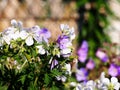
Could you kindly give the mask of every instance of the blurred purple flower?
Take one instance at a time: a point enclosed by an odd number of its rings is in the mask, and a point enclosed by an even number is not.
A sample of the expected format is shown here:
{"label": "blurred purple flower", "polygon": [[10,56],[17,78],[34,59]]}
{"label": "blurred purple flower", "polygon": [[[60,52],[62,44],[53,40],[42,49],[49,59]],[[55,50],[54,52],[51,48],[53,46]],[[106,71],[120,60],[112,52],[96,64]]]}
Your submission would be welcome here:
{"label": "blurred purple flower", "polygon": [[80,68],[78,71],[77,69],[76,76],[77,81],[86,81],[88,76],[88,71],[84,68]]}
{"label": "blurred purple flower", "polygon": [[51,33],[45,28],[39,29],[41,28],[37,29],[36,34],[37,35],[36,39],[38,42],[42,42],[43,41],[47,43],[48,43],[48,39],[51,37]]}
{"label": "blurred purple flower", "polygon": [[107,62],[109,58],[108,57],[106,53],[101,50],[97,50],[96,55],[96,56],[104,62]]}
{"label": "blurred purple flower", "polygon": [[120,66],[118,66],[118,73],[120,77]]}
{"label": "blurred purple flower", "polygon": [[58,65],[58,61],[55,59],[54,59],[51,64],[50,70],[51,68],[51,71],[54,67]]}
{"label": "blurred purple flower", "polygon": [[86,65],[86,68],[91,70],[94,69],[95,65],[95,62],[91,59],[90,58]]}
{"label": "blurred purple flower", "polygon": [[108,74],[114,77],[114,76],[118,76],[119,73],[118,66],[114,64],[111,64],[108,70]]}
{"label": "blurred purple flower", "polygon": [[81,47],[78,49],[78,53],[77,51],[79,61],[84,63],[86,61],[88,53],[88,45],[87,41],[84,40],[82,43]]}

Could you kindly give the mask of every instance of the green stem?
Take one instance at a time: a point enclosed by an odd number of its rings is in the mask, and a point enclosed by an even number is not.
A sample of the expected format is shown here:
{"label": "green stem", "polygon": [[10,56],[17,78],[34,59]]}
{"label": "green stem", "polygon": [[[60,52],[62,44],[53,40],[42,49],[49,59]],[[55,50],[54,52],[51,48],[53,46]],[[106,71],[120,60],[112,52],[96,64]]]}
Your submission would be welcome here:
{"label": "green stem", "polygon": [[36,86],[36,85],[38,78],[39,77],[36,77],[34,82],[34,86]]}
{"label": "green stem", "polygon": [[22,65],[20,69],[20,73],[27,62],[27,58],[24,63]]}

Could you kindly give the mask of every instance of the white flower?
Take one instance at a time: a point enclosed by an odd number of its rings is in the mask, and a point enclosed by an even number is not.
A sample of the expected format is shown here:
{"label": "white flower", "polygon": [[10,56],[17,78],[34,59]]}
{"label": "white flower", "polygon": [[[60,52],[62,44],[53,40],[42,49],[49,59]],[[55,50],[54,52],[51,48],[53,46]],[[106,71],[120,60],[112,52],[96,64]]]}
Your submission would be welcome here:
{"label": "white flower", "polygon": [[74,38],[75,40],[75,31],[73,27],[70,29],[69,37],[70,35],[70,37],[71,42]]}
{"label": "white flower", "polygon": [[71,53],[71,49],[70,48],[66,48],[64,49],[63,49],[60,51],[63,56],[63,54],[67,54]]}
{"label": "white flower", "polygon": [[81,84],[77,84],[75,88],[75,90],[82,90],[82,85]]}
{"label": "white flower", "polygon": [[64,32],[68,32],[69,30],[69,25],[65,24],[61,24],[60,27],[60,29]]}
{"label": "white flower", "polygon": [[30,46],[34,44],[34,41],[32,36],[28,36],[25,41],[25,43],[28,45],[26,46]]}
{"label": "white flower", "polygon": [[56,76],[56,78],[59,82],[61,80],[61,76]]}
{"label": "white flower", "polygon": [[11,19],[11,25],[17,27],[17,22],[14,18],[12,21]]}
{"label": "white flower", "polygon": [[4,34],[3,39],[9,46],[11,39],[9,36],[5,35]]}
{"label": "white flower", "polygon": [[23,40],[27,38],[29,34],[24,30],[23,29],[20,33],[20,38],[23,39]]}
{"label": "white flower", "polygon": [[117,78],[116,77],[112,77],[110,81],[108,78],[104,78],[102,81],[103,84],[107,85],[108,88],[114,88],[115,90],[119,90],[120,88],[120,83],[119,83]]}
{"label": "white flower", "polygon": [[75,87],[77,86],[77,83],[75,82],[70,82],[70,86]]}
{"label": "white flower", "polygon": [[3,39],[4,38],[0,37],[0,46],[3,46]]}
{"label": "white flower", "polygon": [[60,28],[63,33],[64,34],[69,36],[71,41],[74,39],[75,39],[75,31],[73,27],[71,28],[68,27],[70,26],[66,24],[62,24],[61,23]]}
{"label": "white flower", "polygon": [[38,53],[42,55],[46,53],[46,52],[42,45],[36,46],[38,49]]}
{"label": "white flower", "polygon": [[95,90],[90,86],[86,86],[88,87],[84,87],[83,90]]}
{"label": "white flower", "polygon": [[66,74],[67,74],[71,75],[72,71],[71,73],[71,65],[69,63],[64,65],[66,66],[64,67],[66,70]]}
{"label": "white flower", "polygon": [[82,87],[83,86],[79,83],[75,82],[70,82],[70,86],[75,88],[75,90],[83,90]]}
{"label": "white flower", "polygon": [[93,80],[89,80],[86,84],[86,86],[90,86],[94,88],[95,88],[96,84]]}
{"label": "white flower", "polygon": [[15,32],[12,34],[11,34],[13,39],[16,40],[20,37],[20,33],[21,32],[17,31]]}
{"label": "white flower", "polygon": [[63,76],[61,76],[61,81],[64,82],[66,81],[67,77]]}
{"label": "white flower", "polygon": [[100,81],[102,81],[105,77],[105,72],[102,72],[100,76]]}
{"label": "white flower", "polygon": [[68,77],[62,76],[56,76],[56,78],[58,81],[62,80],[60,81],[65,82],[67,78]]}
{"label": "white flower", "polygon": [[71,47],[72,46],[72,42],[68,41],[70,42],[65,43],[66,47]]}
{"label": "white flower", "polygon": [[19,28],[17,29],[22,30],[23,26],[23,23],[20,21],[17,22],[17,21],[13,19],[12,21],[11,19],[11,25],[15,28]]}

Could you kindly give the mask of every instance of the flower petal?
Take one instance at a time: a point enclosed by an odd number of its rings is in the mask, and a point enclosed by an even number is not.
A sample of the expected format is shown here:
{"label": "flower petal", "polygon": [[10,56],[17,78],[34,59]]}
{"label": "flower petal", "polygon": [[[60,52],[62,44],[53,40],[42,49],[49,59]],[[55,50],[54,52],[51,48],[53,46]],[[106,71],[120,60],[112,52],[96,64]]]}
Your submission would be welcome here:
{"label": "flower petal", "polygon": [[32,36],[29,36],[25,41],[27,45],[28,46],[34,45],[33,44],[34,42]]}
{"label": "flower petal", "polygon": [[119,90],[120,88],[120,83],[116,83],[114,87],[115,90]]}
{"label": "flower petal", "polygon": [[37,51],[42,55],[45,54],[45,50],[42,45],[36,47],[40,50]]}
{"label": "flower petal", "polygon": [[110,84],[110,80],[107,78],[105,78],[102,80],[103,84],[108,85]]}
{"label": "flower petal", "polygon": [[61,52],[62,55],[65,54],[71,53],[71,49],[69,48],[65,48],[67,49],[62,49]]}
{"label": "flower petal", "polygon": [[21,31],[20,34],[21,39],[23,39],[27,38],[28,34],[26,31]]}
{"label": "flower petal", "polygon": [[118,81],[119,80],[115,77],[112,77],[111,79],[111,83],[115,85]]}

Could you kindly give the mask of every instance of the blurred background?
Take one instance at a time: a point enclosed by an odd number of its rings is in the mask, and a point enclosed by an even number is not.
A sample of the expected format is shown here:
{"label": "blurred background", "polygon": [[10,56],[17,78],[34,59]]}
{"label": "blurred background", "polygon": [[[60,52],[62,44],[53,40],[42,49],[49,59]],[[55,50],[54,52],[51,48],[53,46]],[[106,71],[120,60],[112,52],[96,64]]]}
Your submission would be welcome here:
{"label": "blurred background", "polygon": [[76,47],[76,51],[78,49],[84,39],[85,40],[88,42],[89,46],[89,52],[88,56],[92,56],[94,59],[96,50],[100,47],[102,47],[104,42],[111,43],[117,43],[119,46],[120,42],[120,0],[0,0],[0,32],[9,26],[10,26],[10,20],[13,19],[19,20],[23,22],[24,27],[31,27],[35,25],[40,25],[41,27],[45,27],[49,29],[51,31],[52,35],[52,40],[56,40],[60,32],[59,27],[59,26],[61,23],[70,25],[70,27],[74,27],[75,28],[76,38],[74,45]]}
{"label": "blurred background", "polygon": [[[62,23],[67,24],[74,27],[76,31],[76,34],[80,33],[78,42],[80,42],[84,39],[89,40],[89,44],[93,44],[92,45],[91,49],[93,50],[92,46],[93,47],[97,47],[100,46],[103,41],[107,41],[108,39],[104,32],[108,31],[110,31],[106,33],[112,37],[115,37],[116,39],[111,38],[112,41],[115,42],[119,43],[119,39],[120,37],[118,33],[119,33],[120,21],[119,22],[120,16],[120,11],[119,13],[120,7],[120,5],[119,0],[53,0],[55,1],[51,0],[0,0],[0,31],[1,31],[8,27],[11,19],[15,19],[19,20],[23,22],[25,27],[31,27],[37,24],[38,25],[48,28],[52,32],[52,37],[53,39],[61,32],[57,29],[59,29],[59,24]],[[98,43],[96,46],[96,42]],[[114,15],[113,13],[114,11]]]}
{"label": "blurred background", "polygon": [[35,25],[39,25],[48,28],[52,33],[52,37],[53,39],[58,36],[58,34],[61,32],[57,29],[59,29],[59,25],[62,23],[69,24],[71,26],[75,27],[76,31],[77,29],[76,19],[78,18],[78,15],[76,7],[76,1],[74,0],[41,0],[0,0],[0,30],[3,30],[9,26],[11,18],[12,19],[14,19],[22,21],[25,27],[31,27]]}
{"label": "blurred background", "polygon": [[[37,24],[41,25],[46,27],[55,33],[59,33],[59,30],[56,30],[59,28],[59,24],[62,23],[68,24],[75,27],[76,32],[79,31],[79,32],[82,31],[82,37],[86,38],[90,37],[94,34],[93,30],[94,31],[98,31],[98,32],[96,32],[97,37],[101,38],[99,34],[99,31],[102,28],[106,29],[105,28],[107,24],[108,26],[108,22],[110,22],[112,23],[109,28],[113,34],[115,34],[115,29],[119,30],[120,24],[119,26],[120,23],[118,18],[120,18],[120,11],[119,13],[120,7],[119,0],[53,0],[55,1],[51,0],[0,0],[0,31],[4,30],[5,28],[9,26],[10,22],[11,19],[15,19],[23,21],[25,27],[31,27]],[[112,14],[113,16],[112,11],[115,13],[116,18],[114,18],[110,17]],[[116,42],[118,38],[118,35],[114,35],[117,37],[116,39],[111,38],[114,39],[112,40]],[[116,27],[111,29],[111,26],[111,25]],[[101,35],[102,31],[102,29],[100,33]],[[93,34],[90,34],[92,32],[93,32]],[[90,28],[87,30],[85,29]],[[87,33],[89,32],[89,35]],[[81,30],[84,29],[86,30]]]}

